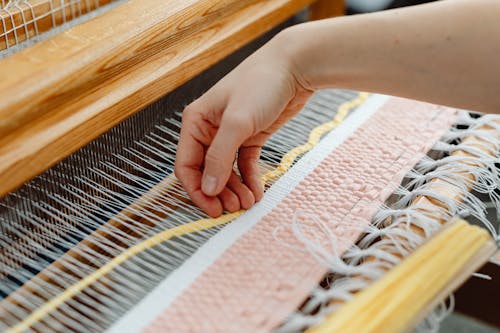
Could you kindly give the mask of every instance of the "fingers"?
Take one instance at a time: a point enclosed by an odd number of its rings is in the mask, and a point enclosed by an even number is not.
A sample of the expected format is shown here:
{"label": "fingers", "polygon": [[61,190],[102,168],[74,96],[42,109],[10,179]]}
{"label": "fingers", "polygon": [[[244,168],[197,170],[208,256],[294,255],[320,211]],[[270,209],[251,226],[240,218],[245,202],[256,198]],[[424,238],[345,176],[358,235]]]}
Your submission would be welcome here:
{"label": "fingers", "polygon": [[186,109],[183,119],[183,124],[181,130],[175,165],[175,173],[177,177],[183,185],[186,191],[196,205],[197,205],[212,217],[216,217],[222,214],[223,208],[222,204],[219,198],[212,196],[208,196],[201,191],[201,182],[202,176],[201,167],[203,164],[206,143],[201,141],[207,141],[210,134],[202,134],[208,132],[199,130],[200,127],[206,127],[196,110],[192,110]]}
{"label": "fingers", "polygon": [[240,201],[238,197],[233,191],[226,187],[221,192],[218,196],[222,203],[224,208],[228,211],[231,212],[235,212],[240,210],[241,208]]}
{"label": "fingers", "polygon": [[[212,217],[216,217],[222,214],[223,208],[231,212],[250,208],[255,202],[255,198],[250,190],[232,170],[235,153],[239,146],[246,138],[242,131],[235,131],[231,129],[242,125],[236,121],[226,121],[221,124],[216,136],[218,120],[208,115],[198,108],[202,105],[199,100],[187,108],[183,116],[183,124],[181,130],[175,165],[175,173],[183,185],[188,194],[196,204]],[[205,174],[209,176],[214,174],[217,178],[217,186],[210,191],[202,190],[202,166],[204,166]],[[207,146],[209,147],[207,154],[204,153]],[[229,141],[233,145],[226,145]]]}
{"label": "fingers", "polygon": [[261,146],[253,146],[249,147],[244,147],[240,148],[238,155],[238,168],[242,176],[244,182],[252,192],[256,202],[262,199],[264,188],[260,178],[260,173],[258,165],[261,150]]}
{"label": "fingers", "polygon": [[218,197],[213,197],[205,195],[201,190],[200,186],[202,174],[200,170],[196,168],[186,167],[176,167],[176,175],[182,183],[186,191],[191,198],[193,202],[209,215],[212,217],[217,217],[221,215],[223,211],[223,207],[221,202]]}
{"label": "fingers", "polygon": [[239,176],[232,172],[228,182],[226,186],[237,195],[240,204],[242,209],[248,209],[253,206],[255,202],[255,198],[252,192],[249,187],[243,184]]}
{"label": "fingers", "polygon": [[254,195],[250,189],[244,184],[242,182],[239,176],[233,171],[231,174],[226,186],[218,196],[223,206],[227,211],[231,212],[235,212],[241,209],[248,209],[255,204],[255,200]]}
{"label": "fingers", "polygon": [[[214,218],[219,217],[223,212],[223,206],[219,197],[211,197],[207,196],[200,190],[195,190],[189,194],[193,202],[205,212],[210,216]],[[201,179],[201,174],[200,177]]]}
{"label": "fingers", "polygon": [[192,201],[212,217],[217,217],[221,215],[224,209],[230,212],[235,212],[241,209],[249,209],[255,202],[254,196],[251,190],[246,185],[242,183],[240,178],[233,172],[231,175],[226,187],[221,192],[218,196],[214,197],[208,196],[203,193],[200,188],[193,187],[193,183],[199,184],[201,180],[201,170],[183,169],[186,171],[181,171],[181,177],[195,181],[193,182],[182,183],[186,190],[191,197]]}
{"label": "fingers", "polygon": [[218,195],[223,190],[229,179],[231,174],[236,153],[241,145],[251,134],[250,126],[244,119],[235,117],[230,111],[226,111],[229,116],[223,117],[218,130],[205,156],[205,166],[202,181],[202,190],[206,195],[213,196]]}

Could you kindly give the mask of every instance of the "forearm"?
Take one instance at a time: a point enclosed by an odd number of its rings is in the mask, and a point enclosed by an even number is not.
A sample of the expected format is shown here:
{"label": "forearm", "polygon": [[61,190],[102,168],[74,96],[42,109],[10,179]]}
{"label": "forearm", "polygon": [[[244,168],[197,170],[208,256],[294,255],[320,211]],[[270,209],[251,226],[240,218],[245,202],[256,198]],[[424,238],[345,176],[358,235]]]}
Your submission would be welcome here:
{"label": "forearm", "polygon": [[384,93],[491,113],[500,113],[500,0],[448,0],[431,4],[356,16],[339,18],[303,24],[289,29],[277,38],[286,51],[301,84],[312,89],[329,87],[344,88]]}

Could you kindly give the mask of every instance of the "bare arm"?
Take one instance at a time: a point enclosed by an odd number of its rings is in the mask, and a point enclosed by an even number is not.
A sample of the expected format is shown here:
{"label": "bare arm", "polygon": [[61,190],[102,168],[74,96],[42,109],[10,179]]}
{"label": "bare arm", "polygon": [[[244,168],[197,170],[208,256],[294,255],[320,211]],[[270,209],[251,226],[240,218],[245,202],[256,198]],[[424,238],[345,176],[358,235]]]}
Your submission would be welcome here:
{"label": "bare arm", "polygon": [[311,88],[335,87],[377,92],[395,95],[463,108],[467,108],[490,113],[500,113],[500,0],[446,0],[429,4],[368,14],[307,23],[290,28],[280,36],[282,45],[288,45],[287,51],[296,66],[295,71],[304,86]]}
{"label": "bare arm", "polygon": [[[346,88],[397,95],[442,104],[492,113],[500,113],[500,0],[444,0],[436,3],[377,13],[338,18],[302,24],[285,30],[243,62],[185,110],[175,169],[176,174],[195,203],[212,216],[219,216],[223,210],[234,211],[251,206],[263,196],[257,164],[262,146],[269,136],[299,111],[314,90],[327,87]],[[242,177],[233,172],[233,162],[238,152],[237,164]]]}

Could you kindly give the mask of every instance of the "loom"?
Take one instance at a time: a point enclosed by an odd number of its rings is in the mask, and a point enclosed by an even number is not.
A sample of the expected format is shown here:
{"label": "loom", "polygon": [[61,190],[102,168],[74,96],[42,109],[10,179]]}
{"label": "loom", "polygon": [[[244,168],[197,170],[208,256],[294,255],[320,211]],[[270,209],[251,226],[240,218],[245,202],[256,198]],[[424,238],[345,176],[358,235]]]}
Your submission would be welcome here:
{"label": "loom", "polygon": [[170,0],[90,0],[1,0],[0,17],[0,330],[7,332],[367,332],[437,332],[441,320],[450,310],[447,297],[488,260],[497,261],[498,231],[485,213],[488,206],[499,210],[499,177],[500,117],[392,97],[341,90],[325,90],[316,93],[299,114],[269,139],[262,151],[261,166],[266,192],[263,200],[247,212],[226,213],[219,218],[210,218],[192,204],[172,172],[183,108],[282,28],[304,20],[323,18],[343,13],[343,1],[281,0]]}

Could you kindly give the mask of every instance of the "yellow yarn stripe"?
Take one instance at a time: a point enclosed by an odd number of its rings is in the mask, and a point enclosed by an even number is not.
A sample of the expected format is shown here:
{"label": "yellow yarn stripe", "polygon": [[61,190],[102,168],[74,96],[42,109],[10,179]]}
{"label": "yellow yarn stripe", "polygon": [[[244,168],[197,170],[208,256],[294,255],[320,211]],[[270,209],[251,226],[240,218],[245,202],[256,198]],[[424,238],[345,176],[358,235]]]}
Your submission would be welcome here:
{"label": "yellow yarn stripe", "polygon": [[350,111],[360,105],[369,97],[369,93],[360,93],[357,98],[346,102],[339,106],[336,116],[330,121],[318,126],[312,130],[306,143],[293,149],[283,156],[278,166],[273,170],[262,176],[262,182],[266,183],[271,180],[279,177],[289,169],[298,156],[310,150],[319,143],[322,136],[336,127],[342,122]]}
{"label": "yellow yarn stripe", "polygon": [[376,333],[380,332],[389,333],[396,333],[409,332],[417,322],[421,315],[431,309],[437,296],[446,296],[450,284],[457,278],[465,278],[486,261],[495,251],[496,247],[486,230],[476,226],[472,226],[463,220],[459,221],[446,228],[428,242],[418,249],[405,260],[378,280],[355,296],[351,301],[347,303],[317,326],[307,330],[306,333],[330,333],[334,332],[351,333]]}
{"label": "yellow yarn stripe", "polygon": [[[161,232],[129,248],[94,272],[68,288],[61,294],[44,304],[18,324],[6,331],[6,333],[22,332],[29,329],[32,325],[41,320],[52,311],[93,283],[110,272],[117,267],[130,258],[143,251],[160,244],[172,238],[182,236],[228,223],[243,213],[243,210],[233,213],[225,214],[220,217],[203,219],[172,228]],[[285,173],[291,166],[297,157],[313,148],[320,140],[323,135],[333,129],[346,118],[349,111],[362,104],[368,97],[369,93],[361,93],[354,99],[344,103],[338,108],[338,112],[332,120],[313,129],[310,134],[307,143],[293,149],[283,156],[279,164],[274,170],[267,173],[261,178],[264,183],[279,177]]]}

